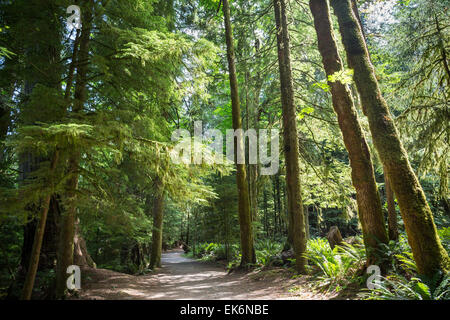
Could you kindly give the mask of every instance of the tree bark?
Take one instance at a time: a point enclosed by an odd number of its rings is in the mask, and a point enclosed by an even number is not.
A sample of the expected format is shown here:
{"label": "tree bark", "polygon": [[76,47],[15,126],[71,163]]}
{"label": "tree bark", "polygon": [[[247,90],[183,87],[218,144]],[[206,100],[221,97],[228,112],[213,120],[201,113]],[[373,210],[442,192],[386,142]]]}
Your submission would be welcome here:
{"label": "tree bark", "polygon": [[390,185],[390,182],[385,170],[384,176],[386,197],[388,216],[388,230],[389,240],[394,240],[394,241],[398,240],[398,232],[397,215],[395,207],[395,204],[394,193]]}
{"label": "tree bark", "polygon": [[164,195],[163,188],[161,181],[157,178],[155,185],[155,197],[153,207],[153,221],[152,244],[151,250],[150,263],[149,268],[152,269],[161,267],[162,238],[163,220],[164,199]]}
{"label": "tree bark", "polygon": [[370,60],[368,51],[358,20],[353,11],[350,0],[331,0],[335,15],[337,16],[344,46],[347,54],[348,64],[354,71],[354,78],[361,100],[364,113],[368,118],[373,140],[381,161],[386,169],[386,173],[390,180],[391,186],[397,198],[409,241],[419,274],[431,276],[438,270],[447,270],[450,266],[449,257],[442,245],[435,226],[432,213],[428,204],[421,186],[409,162],[407,154],[400,140],[399,135],[378,85],[373,66]]}
{"label": "tree bark", "polygon": [[275,18],[276,22],[278,55],[281,91],[281,99],[283,111],[284,147],[286,166],[286,178],[288,201],[288,208],[291,216],[290,223],[292,223],[292,238],[297,272],[301,273],[305,273],[306,258],[303,256],[306,251],[306,236],[301,193],[299,162],[299,146],[297,128],[297,117],[294,96],[290,56],[289,35],[287,27],[286,5],[284,0],[274,0]]}
{"label": "tree bark", "polygon": [[[308,240],[310,239],[310,235],[309,218],[309,207],[306,207],[306,212],[304,209],[305,226],[305,231],[306,239]],[[289,229],[288,232],[289,234]]]}
{"label": "tree bark", "polygon": [[[363,237],[368,257],[367,261],[368,265],[375,263],[377,251],[380,243],[387,243],[388,239],[384,223],[381,201],[376,183],[370,152],[362,129],[360,125],[353,99],[349,87],[339,81],[332,82],[328,81],[328,84],[331,88],[333,107],[337,115],[344,142],[349,155],[350,163],[352,170],[352,183],[356,190],[356,196],[358,208],[358,213],[362,228]],[[329,7],[326,0],[309,0],[310,8],[314,18],[314,23],[318,40],[318,45],[327,77],[344,70],[343,64],[337,48],[329,12]]]}
{"label": "tree bark", "polygon": [[[240,164],[236,161],[236,176],[238,192],[238,199],[241,251],[242,255],[241,262],[241,267],[245,267],[247,264],[256,262],[256,258],[254,248],[252,226],[252,219],[250,210],[249,195],[245,164]],[[236,72],[234,47],[229,5],[228,0],[223,0],[223,9],[228,62],[232,109],[232,121],[234,130],[242,129],[242,123],[238,87]],[[243,151],[243,141],[242,137],[238,136],[235,142],[235,152],[239,155],[239,150]],[[240,154],[244,154],[242,151]]]}

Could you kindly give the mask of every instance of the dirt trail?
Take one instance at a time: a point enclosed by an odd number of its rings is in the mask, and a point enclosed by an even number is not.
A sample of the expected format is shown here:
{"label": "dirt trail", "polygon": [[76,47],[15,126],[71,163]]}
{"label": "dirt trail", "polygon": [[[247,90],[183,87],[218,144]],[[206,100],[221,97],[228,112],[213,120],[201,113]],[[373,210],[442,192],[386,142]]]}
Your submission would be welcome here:
{"label": "dirt trail", "polygon": [[280,275],[275,272],[270,273],[270,276],[257,280],[251,274],[233,273],[228,275],[224,268],[216,264],[204,263],[184,257],[181,250],[175,250],[162,254],[162,268],[153,274],[138,276],[129,275],[102,269],[83,270],[82,283],[82,289],[78,298],[83,299],[154,299],[158,300],[185,299],[201,300],[210,299],[218,300],[237,299],[249,300],[258,299],[325,299],[326,297],[315,295],[307,290],[296,290],[294,294],[287,291],[289,287],[300,280],[292,280],[285,277],[281,279]]}

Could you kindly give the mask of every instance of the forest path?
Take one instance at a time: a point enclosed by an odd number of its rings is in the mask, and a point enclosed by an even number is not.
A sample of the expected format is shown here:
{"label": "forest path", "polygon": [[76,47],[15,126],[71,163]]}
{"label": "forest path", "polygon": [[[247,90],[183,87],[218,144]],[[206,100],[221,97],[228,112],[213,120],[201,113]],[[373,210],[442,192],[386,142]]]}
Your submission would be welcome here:
{"label": "forest path", "polygon": [[229,274],[219,265],[211,263],[205,263],[184,257],[182,250],[173,250],[162,254],[162,268],[152,274],[137,276],[125,274],[103,269],[95,269],[83,270],[82,277],[82,289],[77,299],[149,299],[162,300],[181,299],[204,300],[208,299],[217,300],[240,299],[244,300],[261,299],[328,299],[324,296],[319,296],[301,287],[293,293],[287,291],[294,283],[298,285],[299,279],[294,280],[280,276],[280,273],[272,272],[261,278],[239,272]]}

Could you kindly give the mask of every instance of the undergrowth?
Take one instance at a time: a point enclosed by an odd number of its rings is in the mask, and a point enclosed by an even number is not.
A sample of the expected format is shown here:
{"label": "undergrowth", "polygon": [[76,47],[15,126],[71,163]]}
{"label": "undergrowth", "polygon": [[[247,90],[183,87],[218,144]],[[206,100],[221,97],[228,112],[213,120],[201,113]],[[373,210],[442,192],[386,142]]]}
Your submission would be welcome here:
{"label": "undergrowth", "polygon": [[[380,244],[379,256],[383,258],[388,268],[386,276],[376,277],[374,284],[376,289],[367,289],[367,280],[370,274],[365,273],[366,259],[366,252],[361,238],[357,236],[354,244],[343,243],[332,250],[326,238],[316,238],[308,240],[306,256],[308,260],[307,272],[312,276],[312,285],[321,291],[330,292],[338,292],[350,287],[355,288],[359,292],[358,297],[362,299],[374,300],[417,299],[423,300],[430,299],[435,300],[450,299],[450,275],[438,273],[430,279],[418,275],[416,266],[405,233],[401,233],[397,241],[391,241],[387,244]],[[203,243],[196,246],[195,254],[189,252],[190,256],[206,261],[226,260],[228,264],[228,270],[239,266],[241,257],[239,251],[239,246],[235,244],[227,246],[217,243]],[[267,240],[255,241],[256,264],[251,265],[252,268],[261,269],[276,265],[288,267],[295,264],[295,259],[288,259],[290,263],[282,259],[281,254],[284,246],[282,242]],[[440,228],[438,232],[444,246],[448,251],[450,247],[450,228]]]}

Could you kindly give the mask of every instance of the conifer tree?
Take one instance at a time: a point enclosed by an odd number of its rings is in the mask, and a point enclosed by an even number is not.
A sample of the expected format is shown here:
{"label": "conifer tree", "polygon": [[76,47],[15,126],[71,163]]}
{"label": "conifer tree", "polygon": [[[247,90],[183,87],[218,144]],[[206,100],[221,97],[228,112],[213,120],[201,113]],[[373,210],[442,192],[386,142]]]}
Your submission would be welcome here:
{"label": "conifer tree", "polygon": [[297,114],[295,106],[290,54],[289,35],[285,0],[274,0],[274,4],[277,35],[278,55],[283,116],[284,151],[286,163],[286,177],[288,208],[290,220],[291,235],[296,261],[296,270],[301,273],[305,272],[306,259],[304,255],[306,251],[306,236],[305,223],[301,193],[299,161],[299,145],[297,127]]}
{"label": "conifer tree", "polygon": [[[238,154],[243,155],[244,144],[242,135],[238,135],[235,144],[235,157],[237,173],[236,174],[238,192],[239,214],[239,220],[241,232],[241,254],[242,252],[241,266],[244,267],[248,264],[256,262],[253,239],[252,222],[251,214],[250,210],[249,193],[245,164],[238,163],[237,158]],[[233,129],[236,130],[242,129],[242,123],[240,105],[235,63],[235,58],[232,27],[231,25],[230,10],[228,0],[223,0],[223,9],[226,39],[228,64],[231,94],[232,108]]]}

